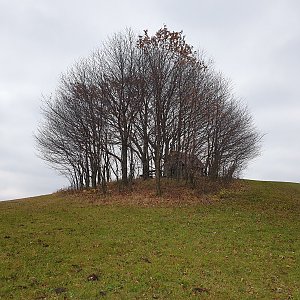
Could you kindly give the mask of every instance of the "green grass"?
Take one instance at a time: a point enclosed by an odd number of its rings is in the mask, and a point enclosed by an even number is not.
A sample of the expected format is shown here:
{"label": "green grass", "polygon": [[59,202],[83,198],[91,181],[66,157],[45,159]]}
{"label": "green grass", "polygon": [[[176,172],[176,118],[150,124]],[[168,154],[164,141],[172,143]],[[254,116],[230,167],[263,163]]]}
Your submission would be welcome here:
{"label": "green grass", "polygon": [[[56,194],[23,200],[0,202],[0,299],[217,299],[300,299],[300,184],[249,181],[244,183],[248,188],[237,190],[222,190],[219,194],[220,201],[184,206],[152,206],[142,207],[132,204],[103,204],[80,201],[76,197],[60,194]],[[88,275],[96,274],[99,280],[89,281]]]}

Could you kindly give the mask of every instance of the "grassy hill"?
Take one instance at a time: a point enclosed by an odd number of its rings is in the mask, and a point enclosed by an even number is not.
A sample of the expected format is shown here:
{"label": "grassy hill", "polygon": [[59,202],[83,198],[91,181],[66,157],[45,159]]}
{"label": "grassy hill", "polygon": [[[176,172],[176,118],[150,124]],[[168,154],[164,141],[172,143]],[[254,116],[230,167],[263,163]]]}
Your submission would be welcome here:
{"label": "grassy hill", "polygon": [[16,201],[0,202],[0,299],[224,299],[300,299],[300,184],[250,181],[242,181],[234,188],[221,190],[218,195],[201,197],[183,186],[166,185],[163,198],[157,198],[151,193],[151,184],[137,184],[132,193],[113,194],[109,197],[101,197],[91,192],[77,194],[59,193]]}

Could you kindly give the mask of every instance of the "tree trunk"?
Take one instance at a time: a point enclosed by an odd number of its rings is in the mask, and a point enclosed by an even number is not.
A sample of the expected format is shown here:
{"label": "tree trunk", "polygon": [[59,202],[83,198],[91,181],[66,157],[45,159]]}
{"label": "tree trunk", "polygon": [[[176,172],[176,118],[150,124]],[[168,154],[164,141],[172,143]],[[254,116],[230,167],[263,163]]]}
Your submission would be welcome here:
{"label": "tree trunk", "polygon": [[126,141],[122,141],[121,158],[121,166],[122,178],[122,182],[126,187],[128,183],[128,160],[127,156],[128,150],[128,146]]}
{"label": "tree trunk", "polygon": [[146,140],[144,140],[143,148],[142,159],[143,174],[143,178],[144,180],[148,179],[150,174],[149,173],[149,165],[148,148],[148,141]]}
{"label": "tree trunk", "polygon": [[160,151],[159,147],[157,147],[155,157],[155,167],[156,191],[157,196],[161,196],[162,193],[161,188],[161,172],[160,167],[161,169],[160,158]]}

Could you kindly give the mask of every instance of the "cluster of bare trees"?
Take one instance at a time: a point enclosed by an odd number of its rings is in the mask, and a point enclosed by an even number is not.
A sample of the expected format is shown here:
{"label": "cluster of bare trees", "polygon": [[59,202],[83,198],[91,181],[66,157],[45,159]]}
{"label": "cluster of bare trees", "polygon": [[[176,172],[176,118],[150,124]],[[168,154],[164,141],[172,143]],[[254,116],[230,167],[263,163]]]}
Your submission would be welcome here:
{"label": "cluster of bare trees", "polygon": [[[36,135],[37,144],[41,157],[52,166],[68,177],[72,185],[77,188],[101,186],[105,192],[107,182],[113,179],[121,180],[126,186],[136,175],[148,179],[154,171],[157,184],[157,193],[161,194],[160,179],[164,174],[164,164],[169,154],[175,151],[186,157],[196,157],[203,162],[203,174],[212,178],[226,177],[231,178],[244,168],[247,162],[257,155],[260,137],[255,128],[248,112],[231,93],[230,86],[221,74],[214,71],[212,63],[207,61],[186,42],[182,32],[171,32],[164,26],[153,36],[149,36],[146,30],[143,35],[137,37],[129,30],[124,33],[115,35],[89,57],[78,62],[66,75],[62,76],[59,87],[53,96],[45,99],[43,109],[44,121],[40,126]],[[197,174],[191,162],[187,176],[192,180]]]}

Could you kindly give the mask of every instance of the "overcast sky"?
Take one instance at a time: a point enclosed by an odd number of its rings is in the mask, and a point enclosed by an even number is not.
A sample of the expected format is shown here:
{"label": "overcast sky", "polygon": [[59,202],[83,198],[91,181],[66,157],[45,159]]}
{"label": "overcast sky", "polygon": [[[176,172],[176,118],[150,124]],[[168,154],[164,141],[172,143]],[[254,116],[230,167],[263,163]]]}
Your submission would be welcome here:
{"label": "overcast sky", "polygon": [[24,197],[49,193],[68,185],[67,181],[53,171],[36,156],[33,135],[41,119],[40,108],[42,95],[48,95],[55,90],[61,73],[65,72],[77,59],[87,56],[111,35],[130,26],[136,33],[148,28],[151,35],[165,24],[172,30],[183,30],[187,41],[196,48],[204,49],[208,57],[214,58],[216,68],[233,81],[235,94],[247,104],[259,130],[265,134],[261,156],[251,163],[243,176],[251,179],[300,182],[300,91],[299,86],[300,54],[300,0],[253,0],[249,1],[233,0],[156,0],[152,1],[134,0],[105,0],[0,0],[0,200]]}

